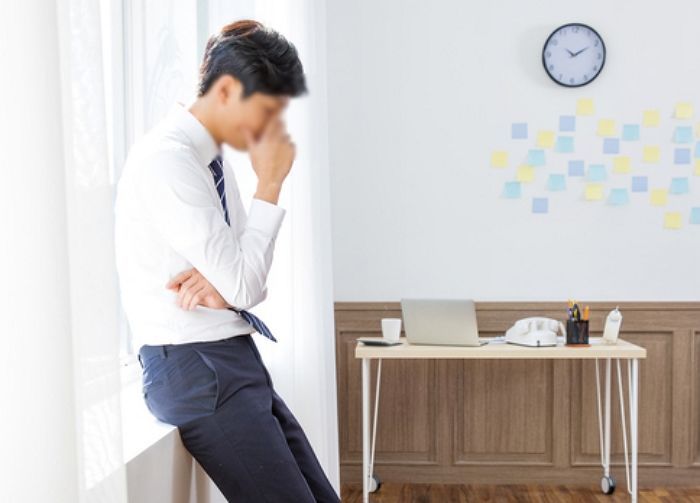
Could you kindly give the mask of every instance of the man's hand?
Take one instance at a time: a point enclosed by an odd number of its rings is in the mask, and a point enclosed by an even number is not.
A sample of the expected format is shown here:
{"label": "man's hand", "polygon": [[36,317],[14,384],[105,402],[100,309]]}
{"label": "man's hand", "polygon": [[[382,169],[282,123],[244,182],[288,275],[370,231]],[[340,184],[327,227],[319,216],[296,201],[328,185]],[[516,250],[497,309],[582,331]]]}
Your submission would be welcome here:
{"label": "man's hand", "polygon": [[231,307],[223,298],[219,293],[196,268],[193,268],[182,272],[173,278],[167,283],[166,288],[170,289],[178,293],[178,297],[177,301],[178,305],[184,309],[191,310],[200,305],[215,309],[222,309]]}
{"label": "man's hand", "polygon": [[283,183],[290,170],[296,154],[296,148],[285,128],[285,124],[279,116],[275,116],[269,122],[259,139],[254,138],[250,131],[244,130],[245,138],[252,165],[258,179],[257,191],[254,197],[276,204]]}

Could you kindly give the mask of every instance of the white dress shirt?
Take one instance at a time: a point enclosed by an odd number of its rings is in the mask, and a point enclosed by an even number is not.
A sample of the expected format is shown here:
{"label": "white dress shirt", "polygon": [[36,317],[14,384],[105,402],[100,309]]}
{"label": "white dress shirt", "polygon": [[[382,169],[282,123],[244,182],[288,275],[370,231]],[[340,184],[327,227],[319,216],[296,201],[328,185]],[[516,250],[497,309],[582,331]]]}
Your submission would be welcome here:
{"label": "white dress shirt", "polygon": [[242,203],[233,171],[225,161],[223,169],[230,228],[226,223],[222,206],[208,164],[222,151],[209,132],[185,106],[179,103],[174,105],[168,116],[134,145],[129,154],[117,187],[115,206],[115,253],[123,307],[133,335],[134,348],[137,352],[142,344],[154,345],[216,340],[254,332],[253,327],[234,311],[197,306],[191,311],[177,306],[177,292],[166,288],[167,281],[193,266],[204,276],[229,304],[239,309],[249,309],[267,297],[266,281],[272,262],[275,240],[286,210],[264,200],[253,198],[247,216]]}

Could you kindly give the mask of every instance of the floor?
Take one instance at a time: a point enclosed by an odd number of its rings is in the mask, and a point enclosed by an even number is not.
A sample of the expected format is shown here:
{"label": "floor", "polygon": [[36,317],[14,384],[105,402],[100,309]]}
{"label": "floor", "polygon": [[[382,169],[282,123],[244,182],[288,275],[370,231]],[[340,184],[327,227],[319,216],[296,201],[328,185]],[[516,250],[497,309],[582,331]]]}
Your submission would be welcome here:
{"label": "floor", "polygon": [[[531,503],[596,503],[607,503],[630,502],[624,487],[618,487],[613,495],[603,495],[598,487],[564,486],[515,485],[492,486],[488,485],[450,485],[416,484],[396,484],[386,483],[381,486],[380,490],[370,496],[370,501],[374,503],[467,503],[476,502]],[[644,489],[639,492],[639,503],[700,503],[700,487],[694,488]],[[347,484],[342,487],[342,503],[362,502],[362,487],[358,484]]]}

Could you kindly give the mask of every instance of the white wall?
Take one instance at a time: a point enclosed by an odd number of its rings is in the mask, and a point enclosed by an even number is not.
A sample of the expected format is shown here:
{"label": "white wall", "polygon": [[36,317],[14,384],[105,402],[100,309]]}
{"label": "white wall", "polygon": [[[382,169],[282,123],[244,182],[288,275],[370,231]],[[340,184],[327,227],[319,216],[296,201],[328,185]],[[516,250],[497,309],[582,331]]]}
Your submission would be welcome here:
{"label": "white wall", "polygon": [[[557,130],[559,114],[573,114],[577,98],[594,98],[598,117],[578,121],[577,156],[589,162],[601,161],[600,140],[594,133],[599,116],[623,122],[640,122],[643,109],[658,107],[665,116],[660,130],[643,132],[642,143],[660,143],[664,161],[654,168],[633,162],[634,170],[646,170],[662,185],[683,169],[672,165],[671,112],[676,101],[693,101],[696,111],[693,126],[700,122],[700,32],[696,26],[700,5],[693,1],[544,1],[435,2],[395,0],[328,2],[330,145],[332,184],[335,300],[397,300],[404,296],[461,296],[484,300],[558,300],[571,297],[588,300],[697,300],[700,275],[696,266],[700,239],[700,226],[685,225],[681,230],[663,229],[663,209],[650,206],[647,194],[632,194],[630,204],[620,208],[581,200],[581,183],[570,183],[566,193],[546,194],[542,176],[517,201],[500,198],[502,183],[515,175],[488,167],[492,150],[506,149],[516,161],[525,151],[509,138],[511,122],[528,121],[531,135],[539,129]],[[607,64],[598,79],[584,88],[568,89],[555,85],[545,74],[540,60],[543,43],[556,26],[577,20],[599,30],[608,48]],[[691,194],[674,198],[665,210],[700,206],[700,177],[691,175]],[[549,215],[530,213],[532,195],[551,195]],[[547,166],[545,172],[555,172],[559,166]]]}

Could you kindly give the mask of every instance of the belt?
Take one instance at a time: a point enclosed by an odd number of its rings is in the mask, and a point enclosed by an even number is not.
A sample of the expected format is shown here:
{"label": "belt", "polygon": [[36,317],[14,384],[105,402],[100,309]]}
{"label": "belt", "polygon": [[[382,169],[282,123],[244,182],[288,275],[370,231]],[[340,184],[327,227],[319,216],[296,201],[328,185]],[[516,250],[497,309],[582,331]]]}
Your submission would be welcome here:
{"label": "belt", "polygon": [[158,356],[162,358],[167,358],[167,355],[173,352],[199,346],[206,344],[217,343],[231,340],[242,335],[252,335],[249,333],[244,333],[222,339],[210,341],[197,341],[185,343],[158,345],[142,345],[137,355],[140,364],[143,369],[144,365],[143,360],[154,356]]}

